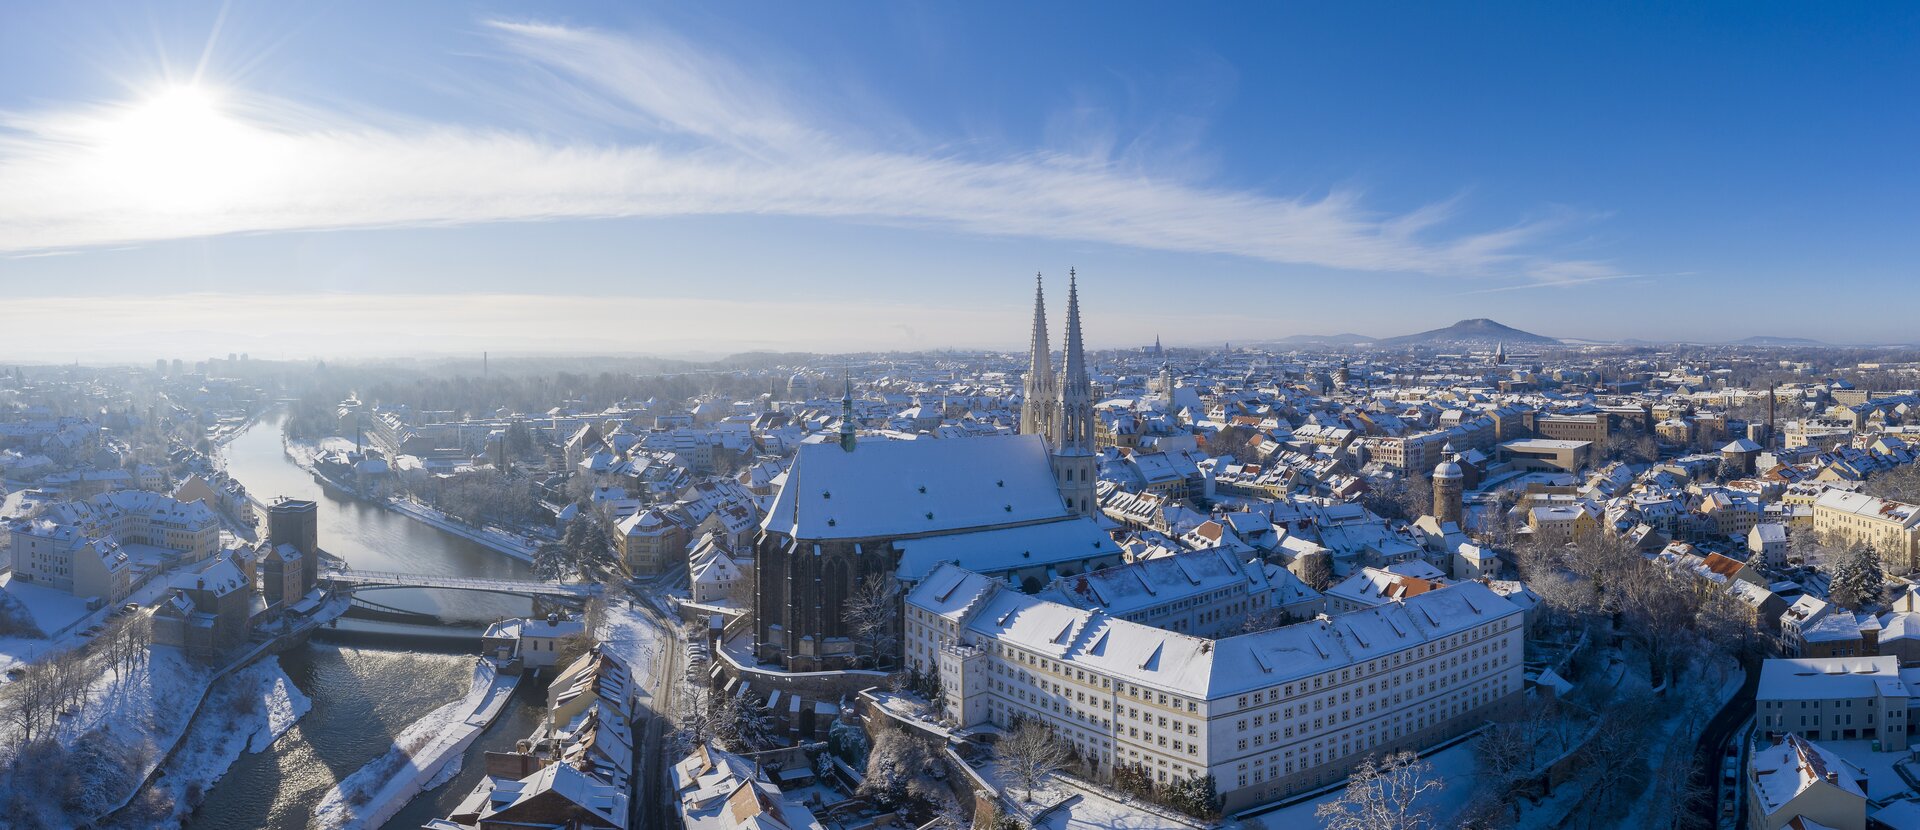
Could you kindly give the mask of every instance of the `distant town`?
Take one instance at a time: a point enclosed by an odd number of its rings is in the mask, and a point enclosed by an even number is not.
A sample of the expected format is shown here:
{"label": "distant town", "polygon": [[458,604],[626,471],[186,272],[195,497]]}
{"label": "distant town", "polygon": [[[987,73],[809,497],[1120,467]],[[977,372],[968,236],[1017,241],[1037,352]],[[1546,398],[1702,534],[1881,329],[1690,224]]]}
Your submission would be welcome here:
{"label": "distant town", "polygon": [[1024,349],[924,354],[742,354],[707,364],[609,358],[503,357],[348,363],[166,358],[140,366],[17,365],[0,371],[0,814],[20,828],[819,828],[1741,827],[1759,830],[1920,826],[1920,773],[1909,751],[1920,690],[1920,350],[1771,343],[1681,345],[1569,343],[1479,319],[1401,339],[1322,338],[1202,345],[1141,331],[1138,347],[1089,349],[1120,336],[1080,308],[1099,280],[1073,273],[1008,294],[1005,313],[1032,322]]}

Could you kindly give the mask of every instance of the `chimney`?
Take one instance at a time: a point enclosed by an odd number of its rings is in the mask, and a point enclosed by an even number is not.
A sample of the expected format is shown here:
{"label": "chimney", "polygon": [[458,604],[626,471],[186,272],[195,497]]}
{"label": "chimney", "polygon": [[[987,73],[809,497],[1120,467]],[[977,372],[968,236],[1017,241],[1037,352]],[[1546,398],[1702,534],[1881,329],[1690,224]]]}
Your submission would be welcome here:
{"label": "chimney", "polygon": [[1826,781],[1830,784],[1838,784],[1839,780],[1838,772],[1834,771],[1828,771],[1826,774]]}

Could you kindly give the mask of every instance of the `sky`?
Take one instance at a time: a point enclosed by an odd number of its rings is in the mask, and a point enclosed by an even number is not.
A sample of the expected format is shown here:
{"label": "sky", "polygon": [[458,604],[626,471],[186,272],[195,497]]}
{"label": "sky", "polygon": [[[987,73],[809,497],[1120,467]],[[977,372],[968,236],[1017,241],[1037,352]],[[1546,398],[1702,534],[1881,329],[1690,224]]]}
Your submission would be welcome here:
{"label": "sky", "polygon": [[193,358],[239,350],[264,357],[553,352],[720,354],[759,349],[837,351],[1024,346],[1035,272],[1043,273],[1056,316],[1076,268],[1090,346],[1201,345],[1347,332],[1389,337],[1479,316],[1560,338],[1720,340],[1767,334],[1850,343],[1913,342],[1920,256],[1920,6],[1764,3],[1674,4],[615,3],[6,2],[0,17],[0,360]]}

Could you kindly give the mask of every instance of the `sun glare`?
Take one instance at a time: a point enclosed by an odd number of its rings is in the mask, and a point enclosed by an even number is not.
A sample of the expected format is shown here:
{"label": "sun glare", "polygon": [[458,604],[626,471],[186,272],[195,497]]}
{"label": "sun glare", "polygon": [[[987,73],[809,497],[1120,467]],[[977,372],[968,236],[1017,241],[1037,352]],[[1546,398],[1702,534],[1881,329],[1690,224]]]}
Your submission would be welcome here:
{"label": "sun glare", "polygon": [[106,187],[121,198],[174,209],[219,208],[240,197],[264,171],[271,134],[236,119],[218,91],[195,85],[172,86],[102,121],[97,135],[98,171]]}

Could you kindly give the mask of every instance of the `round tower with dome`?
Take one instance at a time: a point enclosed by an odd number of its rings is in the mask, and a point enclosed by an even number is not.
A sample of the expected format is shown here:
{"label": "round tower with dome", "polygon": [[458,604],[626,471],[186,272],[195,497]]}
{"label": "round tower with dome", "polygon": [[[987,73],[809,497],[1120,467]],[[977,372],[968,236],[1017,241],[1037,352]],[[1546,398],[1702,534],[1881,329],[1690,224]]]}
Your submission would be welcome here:
{"label": "round tower with dome", "polygon": [[1462,524],[1464,473],[1459,463],[1459,457],[1449,443],[1443,450],[1443,459],[1435,468],[1432,474],[1433,504],[1433,515],[1442,523]]}

